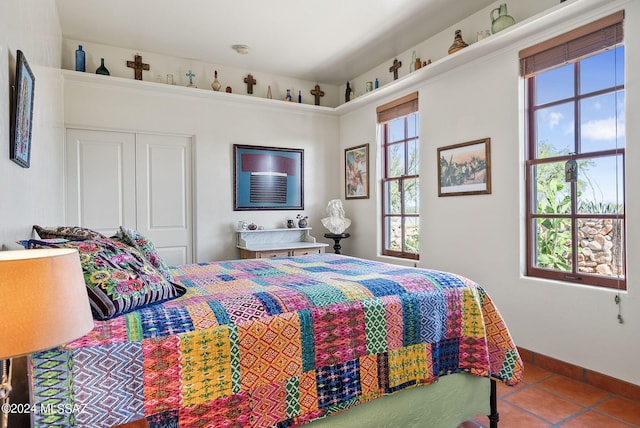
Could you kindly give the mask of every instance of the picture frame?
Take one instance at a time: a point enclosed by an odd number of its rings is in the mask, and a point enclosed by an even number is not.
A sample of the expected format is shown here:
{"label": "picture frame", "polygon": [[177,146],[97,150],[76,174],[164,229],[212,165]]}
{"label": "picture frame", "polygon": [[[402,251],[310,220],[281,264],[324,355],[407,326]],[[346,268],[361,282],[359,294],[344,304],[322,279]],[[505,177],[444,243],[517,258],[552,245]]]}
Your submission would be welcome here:
{"label": "picture frame", "polygon": [[234,211],[263,210],[304,210],[304,150],[272,147],[234,144]]}
{"label": "picture frame", "polygon": [[369,143],[345,149],[345,199],[366,199],[370,197],[369,174]]}
{"label": "picture frame", "polygon": [[459,144],[437,148],[438,162],[438,196],[474,195],[485,194],[491,194],[491,180],[490,137]]}
{"label": "picture frame", "polygon": [[17,50],[16,67],[15,94],[13,100],[10,140],[10,159],[19,165],[25,168],[30,168],[32,125],[35,84],[35,77],[22,51]]}

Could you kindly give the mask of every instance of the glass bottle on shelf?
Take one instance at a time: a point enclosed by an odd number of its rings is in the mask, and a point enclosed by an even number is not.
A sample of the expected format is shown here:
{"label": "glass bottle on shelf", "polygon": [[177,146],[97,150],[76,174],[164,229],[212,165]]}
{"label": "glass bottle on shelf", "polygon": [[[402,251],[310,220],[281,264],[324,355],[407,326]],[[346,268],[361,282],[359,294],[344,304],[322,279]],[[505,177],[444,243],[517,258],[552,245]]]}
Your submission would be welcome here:
{"label": "glass bottle on shelf", "polygon": [[104,75],[109,76],[110,74],[109,70],[105,67],[104,62],[104,58],[101,58],[101,63],[100,67],[96,70],[96,74]]}
{"label": "glass bottle on shelf", "polygon": [[83,51],[82,45],[78,45],[78,48],[75,52],[75,69],[76,71],[85,72],[85,51]]}
{"label": "glass bottle on shelf", "polygon": [[286,91],[285,101],[292,101],[292,98],[291,91],[292,90],[288,89]]}

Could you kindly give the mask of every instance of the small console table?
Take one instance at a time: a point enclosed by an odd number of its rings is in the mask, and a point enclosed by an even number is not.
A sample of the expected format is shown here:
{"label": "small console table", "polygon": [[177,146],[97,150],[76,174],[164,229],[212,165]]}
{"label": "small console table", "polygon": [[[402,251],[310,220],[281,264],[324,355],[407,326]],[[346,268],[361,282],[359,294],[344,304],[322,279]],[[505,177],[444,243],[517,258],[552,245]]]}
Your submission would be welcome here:
{"label": "small console table", "polygon": [[332,239],[334,240],[334,244],[333,248],[335,254],[341,254],[340,251],[341,247],[340,243],[341,239],[345,239],[350,237],[350,234],[348,233],[332,234],[334,233],[325,233],[324,236],[326,238]]}
{"label": "small console table", "polygon": [[328,244],[324,243],[318,243],[314,237],[310,235],[311,228],[282,228],[280,229],[248,230],[236,231],[237,246],[240,250],[240,257],[244,259],[249,258],[263,258],[284,257],[323,253]]}

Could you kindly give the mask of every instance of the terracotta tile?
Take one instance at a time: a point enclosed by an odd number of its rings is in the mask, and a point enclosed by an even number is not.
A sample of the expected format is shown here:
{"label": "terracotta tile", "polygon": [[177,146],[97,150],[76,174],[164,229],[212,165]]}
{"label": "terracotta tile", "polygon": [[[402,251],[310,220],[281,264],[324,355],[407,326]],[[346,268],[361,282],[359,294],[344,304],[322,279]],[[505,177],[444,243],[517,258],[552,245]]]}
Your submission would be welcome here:
{"label": "terracotta tile", "polygon": [[[470,427],[474,427],[478,428],[479,427],[484,428],[488,428],[489,426],[489,421],[487,417],[485,416],[479,416],[473,419],[473,421],[474,425],[468,426]],[[500,403],[497,405],[500,406]]]}
{"label": "terracotta tile", "polygon": [[517,347],[517,348],[522,360],[525,364],[525,365],[529,364],[533,364],[533,361],[535,353],[529,350],[523,348]]}
{"label": "terracotta tile", "polygon": [[478,428],[479,426],[475,423],[471,421],[467,421],[459,425],[458,428]]}
{"label": "terracotta tile", "polygon": [[504,384],[500,382],[497,382],[497,394],[498,398],[501,398],[507,395],[511,394],[519,389],[525,385],[524,381],[515,386],[509,386]]}
{"label": "terracotta tile", "polygon": [[556,423],[571,416],[581,410],[583,407],[552,394],[542,389],[533,387],[523,388],[502,400],[519,407],[549,422]]}
{"label": "terracotta tile", "polygon": [[553,376],[553,373],[535,366],[531,365],[527,365],[524,369],[523,381],[528,384],[535,383],[543,379]]}
{"label": "terracotta tile", "polygon": [[635,401],[640,402],[640,386],[629,383],[600,373],[588,370],[586,372],[586,381],[587,383],[602,389]]}
{"label": "terracotta tile", "polygon": [[551,378],[544,380],[536,385],[536,386],[587,406],[592,405],[610,396],[610,394],[597,388],[585,384],[560,376],[556,376]]}
{"label": "terracotta tile", "polygon": [[535,354],[535,364],[539,367],[545,369],[554,373],[559,374],[578,381],[583,381],[584,373],[584,369],[578,366],[540,354]]}
{"label": "terracotta tile", "polygon": [[551,424],[503,401],[501,401],[498,406],[499,414],[499,421],[498,426],[501,428],[547,428],[551,427]]}
{"label": "terracotta tile", "polygon": [[635,402],[618,397],[614,397],[595,407],[595,410],[605,413],[618,419],[623,420],[632,424],[640,426],[640,403]]}
{"label": "terracotta tile", "polygon": [[629,428],[631,425],[618,421],[607,416],[593,411],[589,411],[575,417],[568,421],[562,424],[562,428],[604,428],[602,427],[611,428]]}

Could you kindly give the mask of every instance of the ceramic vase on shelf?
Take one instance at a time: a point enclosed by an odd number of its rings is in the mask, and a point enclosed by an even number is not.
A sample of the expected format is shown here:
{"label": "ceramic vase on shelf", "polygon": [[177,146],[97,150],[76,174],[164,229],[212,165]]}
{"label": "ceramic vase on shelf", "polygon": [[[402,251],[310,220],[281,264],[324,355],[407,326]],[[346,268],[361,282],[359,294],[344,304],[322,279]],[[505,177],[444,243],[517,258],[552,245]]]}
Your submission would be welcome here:
{"label": "ceramic vase on shelf", "polygon": [[109,70],[105,67],[104,62],[104,58],[101,58],[101,64],[96,71],[96,74],[104,75],[109,76],[110,74]]}
{"label": "ceramic vase on shelf", "polygon": [[449,47],[448,52],[448,54],[452,54],[468,46],[468,45],[462,38],[461,34],[461,30],[456,30],[455,33],[454,40],[453,44]]}
{"label": "ceramic vase on shelf", "polygon": [[[511,16],[507,14],[507,3],[502,3],[499,7],[492,10],[490,14],[491,22],[492,22],[491,29],[492,35],[502,30],[515,24],[515,19]],[[497,18],[495,15],[496,11],[498,14]]]}
{"label": "ceramic vase on shelf", "polygon": [[214,72],[214,80],[211,85],[212,89],[215,91],[219,91],[221,87],[221,85],[219,81],[218,80],[218,74],[216,69]]}

